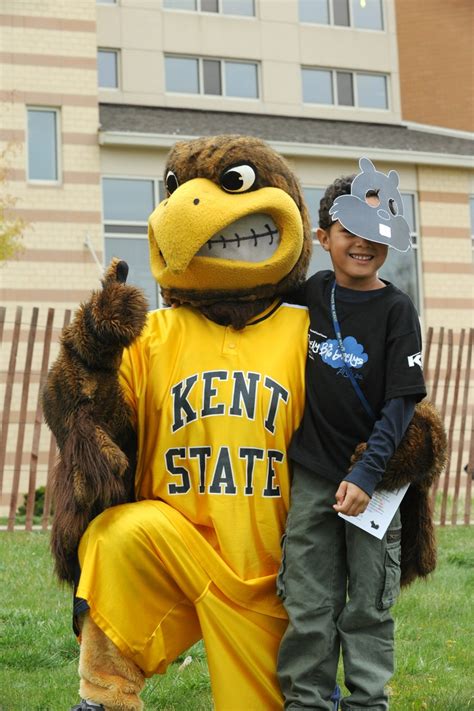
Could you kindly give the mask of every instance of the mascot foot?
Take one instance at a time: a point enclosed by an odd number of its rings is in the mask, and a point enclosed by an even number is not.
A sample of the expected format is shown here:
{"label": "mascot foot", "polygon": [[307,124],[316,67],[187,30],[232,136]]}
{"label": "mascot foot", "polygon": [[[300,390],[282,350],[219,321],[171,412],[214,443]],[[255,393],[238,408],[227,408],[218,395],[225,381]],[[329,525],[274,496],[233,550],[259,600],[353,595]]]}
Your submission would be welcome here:
{"label": "mascot foot", "polygon": [[85,700],[81,700],[81,703],[71,708],[70,711],[105,711],[103,706],[92,703]]}
{"label": "mascot foot", "polygon": [[[143,705],[139,695],[144,686],[145,680],[143,673],[133,661],[125,657],[92,620],[89,614],[86,614],[82,622],[81,646],[79,666],[80,682],[80,694],[82,698],[92,700],[106,711],[142,711]],[[73,707],[79,711],[94,711],[94,706],[85,702],[86,706]]]}

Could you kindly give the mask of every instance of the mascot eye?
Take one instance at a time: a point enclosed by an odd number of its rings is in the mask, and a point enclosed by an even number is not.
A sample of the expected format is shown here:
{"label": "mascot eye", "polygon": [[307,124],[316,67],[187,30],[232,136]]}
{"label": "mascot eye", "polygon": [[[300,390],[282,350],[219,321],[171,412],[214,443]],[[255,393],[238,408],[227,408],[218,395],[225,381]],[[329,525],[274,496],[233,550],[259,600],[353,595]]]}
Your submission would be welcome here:
{"label": "mascot eye", "polygon": [[228,169],[222,174],[220,181],[221,185],[227,192],[236,193],[246,192],[252,188],[256,180],[256,171],[250,164],[241,164]]}
{"label": "mascot eye", "polygon": [[176,176],[172,171],[168,171],[165,181],[166,189],[169,195],[170,195],[177,189],[179,185],[178,180]]}
{"label": "mascot eye", "polygon": [[395,200],[393,199],[388,199],[390,200],[388,202],[390,211],[395,217],[398,213],[398,206]]}

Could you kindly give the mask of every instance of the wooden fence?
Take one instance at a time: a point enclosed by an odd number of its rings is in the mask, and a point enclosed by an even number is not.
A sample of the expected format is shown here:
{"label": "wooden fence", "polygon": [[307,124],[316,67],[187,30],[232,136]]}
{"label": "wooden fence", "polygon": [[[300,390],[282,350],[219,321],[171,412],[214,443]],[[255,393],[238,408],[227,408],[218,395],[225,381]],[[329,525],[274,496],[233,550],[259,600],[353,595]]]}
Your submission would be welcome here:
{"label": "wooden fence", "polygon": [[[51,498],[50,476],[56,455],[56,443],[43,421],[40,395],[50,364],[57,356],[59,334],[71,317],[71,311],[40,310],[36,308],[25,310],[19,307],[12,313],[0,307],[0,343],[3,343],[0,365],[0,400],[3,404],[2,425],[0,444],[0,528],[47,529],[51,522]],[[449,457],[446,469],[432,493],[436,519],[441,524],[470,524],[474,452],[473,421],[474,392],[471,375],[473,329],[457,331],[448,328],[430,329],[426,335],[424,349],[424,369],[430,398],[438,407],[443,417],[448,435]],[[45,486],[44,508],[40,519],[34,517],[35,489]],[[26,494],[27,498],[26,513],[19,524],[18,509]]]}

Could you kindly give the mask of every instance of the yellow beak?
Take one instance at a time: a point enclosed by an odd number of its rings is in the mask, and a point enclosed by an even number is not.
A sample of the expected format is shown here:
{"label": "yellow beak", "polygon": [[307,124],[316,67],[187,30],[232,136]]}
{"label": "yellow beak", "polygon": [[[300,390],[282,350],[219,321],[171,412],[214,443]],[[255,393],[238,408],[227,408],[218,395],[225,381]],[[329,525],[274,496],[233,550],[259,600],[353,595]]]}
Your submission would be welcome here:
{"label": "yellow beak", "polygon": [[[161,202],[149,218],[149,235],[151,268],[155,278],[163,287],[200,290],[215,289],[246,289],[266,283],[277,283],[289,273],[298,260],[303,244],[303,225],[299,210],[293,199],[284,191],[278,188],[267,187],[247,193],[229,194],[209,179],[197,178],[183,184],[168,198]],[[280,234],[280,244],[271,258],[261,262],[248,262],[195,255],[200,249],[214,235],[240,218],[257,213],[268,214],[273,220]]]}

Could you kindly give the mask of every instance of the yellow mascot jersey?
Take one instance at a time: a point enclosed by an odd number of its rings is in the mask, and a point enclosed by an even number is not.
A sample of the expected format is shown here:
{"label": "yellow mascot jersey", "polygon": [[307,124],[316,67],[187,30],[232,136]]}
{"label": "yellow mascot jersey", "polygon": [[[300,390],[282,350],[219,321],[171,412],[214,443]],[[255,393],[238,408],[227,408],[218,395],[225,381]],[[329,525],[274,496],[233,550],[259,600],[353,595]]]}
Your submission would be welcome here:
{"label": "yellow mascot jersey", "polygon": [[305,308],[276,302],[240,331],[214,323],[192,308],[163,309],[150,313],[143,335],[124,353],[121,369],[121,383],[136,418],[139,458],[136,475],[136,498],[161,500],[169,504],[167,515],[216,585],[228,597],[244,607],[280,617],[285,615],[275,595],[275,579],[280,559],[280,540],[285,525],[289,502],[289,464],[286,453],[293,433],[302,418],[304,397],[304,372],[307,344],[308,316]]}

